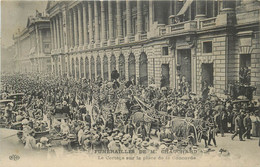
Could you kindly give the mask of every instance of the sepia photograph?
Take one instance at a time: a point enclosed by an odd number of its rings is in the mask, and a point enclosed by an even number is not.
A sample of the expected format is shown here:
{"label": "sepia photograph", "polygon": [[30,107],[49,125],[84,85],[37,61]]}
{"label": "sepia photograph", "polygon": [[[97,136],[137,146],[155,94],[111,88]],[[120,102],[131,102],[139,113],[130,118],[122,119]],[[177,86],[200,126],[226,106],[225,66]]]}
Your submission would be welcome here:
{"label": "sepia photograph", "polygon": [[1,21],[0,36],[1,40],[0,91],[0,167],[97,167],[116,167],[135,166],[148,167],[159,166],[182,167],[186,166],[219,167],[260,167],[260,0],[64,0],[1,0]]}

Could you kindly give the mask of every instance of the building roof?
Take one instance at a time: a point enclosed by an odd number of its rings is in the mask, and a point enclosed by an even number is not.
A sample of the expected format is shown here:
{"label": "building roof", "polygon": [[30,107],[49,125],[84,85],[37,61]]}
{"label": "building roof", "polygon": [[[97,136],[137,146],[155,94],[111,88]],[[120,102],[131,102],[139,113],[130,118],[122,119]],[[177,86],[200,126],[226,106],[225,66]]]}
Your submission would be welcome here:
{"label": "building roof", "polygon": [[14,38],[22,35],[26,33],[27,31],[28,33],[28,28],[32,25],[36,23],[47,22],[49,22],[49,16],[43,13],[40,13],[37,9],[36,12],[35,16],[29,16],[27,20],[27,24],[25,28],[22,30],[18,29],[18,33],[17,31],[14,35]]}

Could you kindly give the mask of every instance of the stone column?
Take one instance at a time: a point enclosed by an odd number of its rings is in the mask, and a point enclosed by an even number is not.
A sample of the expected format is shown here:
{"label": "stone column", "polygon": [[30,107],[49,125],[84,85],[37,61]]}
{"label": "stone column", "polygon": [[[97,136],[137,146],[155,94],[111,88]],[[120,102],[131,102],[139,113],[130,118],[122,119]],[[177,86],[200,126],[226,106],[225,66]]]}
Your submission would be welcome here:
{"label": "stone column", "polygon": [[103,65],[104,65],[103,62],[103,56],[100,56],[100,64],[101,72],[101,76],[99,76],[103,79],[101,80],[104,80],[104,76]]}
{"label": "stone column", "polygon": [[83,41],[82,36],[83,38],[82,27],[82,16],[81,12],[82,14],[81,7],[79,4],[77,8],[78,12],[78,30],[79,42],[79,46],[82,46],[83,45]]}
{"label": "stone column", "polygon": [[137,0],[137,32],[138,34],[142,34],[143,30],[142,15],[142,1],[141,0]]}
{"label": "stone column", "polygon": [[140,78],[138,77],[140,76],[139,73],[139,58],[140,54],[139,52],[136,56],[135,54],[135,59],[136,67],[135,65],[136,69],[136,84],[140,84],[139,81]]}
{"label": "stone column", "polygon": [[83,59],[83,64],[84,70],[83,68],[84,74],[84,78],[86,78],[87,80],[86,73],[86,63],[85,62],[86,56],[84,56]]}
{"label": "stone column", "polygon": [[[42,36],[42,30],[39,30],[39,52],[42,53],[43,53],[43,49]],[[41,68],[40,67],[40,69],[41,69]]]}
{"label": "stone column", "polygon": [[92,23],[93,17],[93,11],[92,2],[88,1],[88,12],[89,20],[88,18],[89,22],[89,44],[91,45],[93,42],[93,21]]}
{"label": "stone column", "polygon": [[59,17],[57,14],[56,18],[56,22],[57,36],[57,47],[59,50],[60,46],[60,30],[59,26],[60,28],[59,23]]}
{"label": "stone column", "polygon": [[206,11],[206,1],[202,0],[196,0],[196,17],[197,19],[206,17],[205,13]]}
{"label": "stone column", "polygon": [[121,8],[121,4],[120,0],[118,0],[116,1],[117,5],[117,9],[116,7],[117,11],[117,37],[118,39],[123,37],[122,25],[122,21]]}
{"label": "stone column", "polygon": [[95,22],[95,43],[99,43],[100,41],[100,34],[99,21],[99,17],[98,4],[97,3],[99,2],[95,1],[94,2],[94,14],[95,20],[94,18]]}
{"label": "stone column", "polygon": [[74,47],[77,47],[78,45],[78,31],[77,16],[77,12],[76,14],[77,11],[76,10],[78,9],[74,8],[73,9],[73,15],[74,29]]}
{"label": "stone column", "polygon": [[102,0],[101,3],[101,41],[104,42],[105,42],[107,38],[106,35],[106,30],[105,15],[105,2]]}
{"label": "stone column", "polygon": [[51,43],[52,51],[54,48],[54,38],[53,25],[53,21],[54,20],[50,19],[50,24],[51,38]]}
{"label": "stone column", "polygon": [[57,18],[53,17],[53,22],[54,36],[54,49],[57,49],[57,42],[56,29],[56,19]]}
{"label": "stone column", "polygon": [[[176,1],[178,0],[174,1],[174,13],[173,11],[174,15],[177,15],[180,10],[181,10],[183,3],[183,1]],[[205,1],[206,1],[207,0],[205,0]]]}
{"label": "stone column", "polygon": [[77,58],[75,55],[74,60],[74,73],[76,81],[77,79],[77,63],[76,65],[77,61],[76,62]]}
{"label": "stone column", "polygon": [[73,19],[72,15],[73,11],[71,9],[69,12],[69,20],[70,24],[69,22],[70,28],[69,34],[70,36],[70,46],[71,48],[74,47],[74,43],[73,30]]}
{"label": "stone column", "polygon": [[233,0],[224,0],[223,3],[223,9],[234,9],[235,5],[235,1]]}
{"label": "stone column", "polygon": [[111,55],[113,54],[107,56],[108,60],[108,80],[111,81],[111,71],[112,73],[111,68],[111,60],[110,62],[111,58]]}
{"label": "stone column", "polygon": [[83,13],[83,25],[84,39],[84,45],[86,46],[88,43],[88,33],[87,18],[87,13],[86,9],[87,11],[86,7],[87,9],[87,4],[83,2],[83,7],[82,5],[83,9],[82,7]]}
{"label": "stone column", "polygon": [[95,81],[98,77],[98,73],[97,66],[97,56],[99,55],[94,55],[94,60],[95,64],[94,68],[95,66]]}
{"label": "stone column", "polygon": [[154,17],[154,4],[153,0],[149,0],[149,17],[150,31],[152,26],[153,25]]}
{"label": "stone column", "polygon": [[126,23],[127,33],[126,33],[128,37],[132,36],[132,31],[131,24],[132,26],[131,22],[132,18],[131,20],[131,1],[130,0],[126,0]]}
{"label": "stone column", "polygon": [[109,42],[114,40],[114,32],[113,23],[114,25],[113,20],[113,16],[112,5],[113,1],[108,1],[108,24],[109,28],[108,26],[109,32]]}
{"label": "stone column", "polygon": [[63,31],[63,20],[62,13],[59,14],[60,28],[60,36],[61,48],[65,47],[64,46],[64,38],[63,34],[64,36]]}
{"label": "stone column", "polygon": [[[221,10],[221,14],[231,13],[234,14],[235,10],[235,6],[236,4],[235,0],[226,0],[224,1],[223,2],[223,9]],[[230,23],[233,22],[231,23],[235,22],[235,16],[233,15],[229,18],[230,20],[231,18]],[[250,0],[247,1],[250,2]]]}
{"label": "stone column", "polygon": [[91,64],[91,56],[88,56],[89,64],[89,79],[93,80],[91,79],[94,79],[92,77]]}
{"label": "stone column", "polygon": [[128,55],[129,55],[128,53],[126,57],[126,55],[124,55],[125,59],[125,80],[128,81],[129,79],[129,74],[128,69],[129,71],[128,64]]}

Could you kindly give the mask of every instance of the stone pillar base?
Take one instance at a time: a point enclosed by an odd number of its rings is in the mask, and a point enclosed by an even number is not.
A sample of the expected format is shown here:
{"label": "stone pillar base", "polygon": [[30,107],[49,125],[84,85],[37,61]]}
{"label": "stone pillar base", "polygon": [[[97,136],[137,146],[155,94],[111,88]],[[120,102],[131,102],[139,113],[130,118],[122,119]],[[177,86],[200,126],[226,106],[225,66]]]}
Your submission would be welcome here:
{"label": "stone pillar base", "polygon": [[83,45],[79,45],[78,50],[79,51],[83,50]]}
{"label": "stone pillar base", "polygon": [[199,14],[195,16],[195,19],[202,19],[206,18],[206,15],[203,14]]}
{"label": "stone pillar base", "polygon": [[94,48],[96,48],[100,47],[100,41],[96,41],[94,44]]}
{"label": "stone pillar base", "polygon": [[235,24],[235,12],[234,10],[230,8],[225,8],[227,9],[223,9],[217,17],[216,21],[216,25],[219,26],[224,26],[231,25]]}
{"label": "stone pillar base", "polygon": [[88,47],[88,49],[92,49],[93,48],[93,44],[89,44]]}
{"label": "stone pillar base", "polygon": [[120,44],[121,39],[124,39],[119,37],[115,39],[115,44],[118,45]]}
{"label": "stone pillar base", "polygon": [[140,41],[141,39],[141,33],[137,33],[135,36],[135,41]]}
{"label": "stone pillar base", "polygon": [[66,44],[64,47],[64,52],[66,52],[67,54],[68,50],[68,46]]}
{"label": "stone pillar base", "polygon": [[109,46],[114,45],[115,42],[114,39],[109,39],[107,42],[108,47]]}
{"label": "stone pillar base", "polygon": [[83,47],[83,50],[87,50],[88,49],[88,45],[86,43]]}
{"label": "stone pillar base", "polygon": [[127,35],[124,39],[125,44],[126,43],[129,43],[130,41],[129,37]]}
{"label": "stone pillar base", "polygon": [[232,8],[225,8],[221,10],[220,14],[233,13],[236,11]]}
{"label": "stone pillar base", "polygon": [[106,47],[108,44],[109,43],[105,40],[100,42],[100,47]]}
{"label": "stone pillar base", "polygon": [[76,46],[74,46],[73,51],[78,51],[78,45]]}

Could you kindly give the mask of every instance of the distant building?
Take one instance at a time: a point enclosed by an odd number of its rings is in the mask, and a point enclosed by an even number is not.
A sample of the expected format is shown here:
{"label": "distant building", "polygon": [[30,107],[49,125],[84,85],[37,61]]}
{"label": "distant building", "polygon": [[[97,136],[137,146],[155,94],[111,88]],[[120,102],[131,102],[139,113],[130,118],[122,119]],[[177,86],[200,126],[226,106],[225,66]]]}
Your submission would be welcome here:
{"label": "distant building", "polygon": [[52,58],[52,72],[56,75],[77,78],[95,79],[99,76],[106,80],[110,80],[112,71],[117,68],[121,80],[135,79],[139,84],[147,85],[153,81],[159,86],[163,82],[164,86],[179,89],[183,80],[189,84],[191,91],[200,94],[205,81],[215,88],[217,95],[223,95],[230,82],[239,81],[240,68],[248,68],[250,72],[250,84],[257,87],[256,95],[260,97],[260,33],[259,29],[260,7],[260,2],[256,0],[207,0],[139,1],[96,1],[49,1],[46,9],[50,16],[52,48],[51,54]]}
{"label": "distant building", "polygon": [[51,51],[51,42],[50,25],[49,18],[45,15],[36,11],[36,16],[30,16],[27,21],[27,26],[22,31],[18,30],[18,32],[13,35],[13,38],[16,52],[15,53],[15,68],[16,72],[34,72],[47,73],[51,73],[51,59],[50,55]]}

